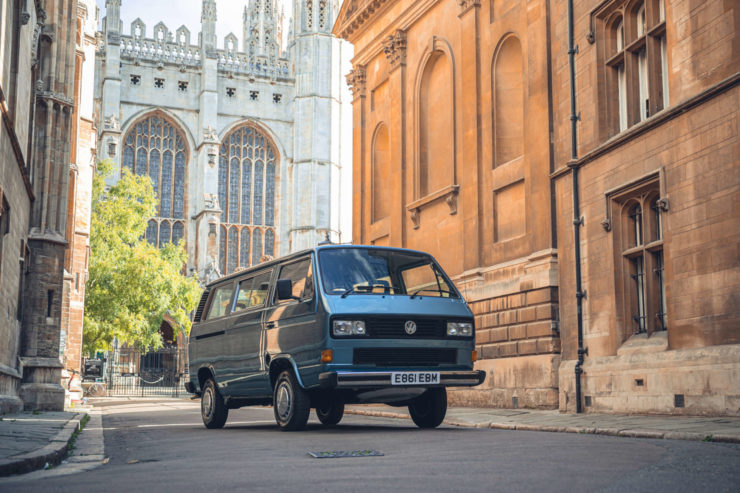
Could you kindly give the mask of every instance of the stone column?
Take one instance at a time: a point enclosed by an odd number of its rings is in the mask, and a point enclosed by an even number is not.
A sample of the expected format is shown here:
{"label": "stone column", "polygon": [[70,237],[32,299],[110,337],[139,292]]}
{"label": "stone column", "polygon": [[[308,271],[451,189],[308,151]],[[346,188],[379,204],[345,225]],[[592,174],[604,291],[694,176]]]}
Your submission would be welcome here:
{"label": "stone column", "polygon": [[106,3],[107,11],[104,37],[105,49],[105,67],[103,75],[101,112],[99,116],[102,120],[99,124],[100,132],[99,136],[98,155],[99,159],[112,159],[116,164],[113,175],[107,180],[109,185],[116,183],[120,178],[121,153],[120,104],[121,83],[120,70],[120,19],[118,15],[120,4],[120,0],[110,0]]}
{"label": "stone column", "polygon": [[366,107],[366,67],[357,64],[346,77],[347,83],[353,94],[353,173],[353,230],[352,241],[357,244],[364,244],[367,240],[361,235],[364,230],[363,223],[368,212],[363,210],[365,187],[363,187],[363,177],[365,172],[366,164],[364,160],[365,156],[365,140],[364,136]]}
{"label": "stone column", "polygon": [[68,29],[76,24],[76,1],[66,0],[58,3],[50,15],[54,22],[43,36],[51,49],[43,50],[39,57],[40,67],[46,67],[40,84],[36,88],[37,113],[34,132],[37,136],[33,143],[34,186],[38,199],[33,203],[26,255],[30,255],[24,288],[24,298],[21,343],[22,380],[19,393],[26,410],[63,410],[64,391],[60,384],[62,364],[60,360],[60,335],[62,324],[62,306],[65,252],[68,246],[66,238],[68,182],[75,86],[74,70],[75,50],[75,32]]}
{"label": "stone column", "polygon": [[389,157],[389,173],[392,205],[390,214],[389,241],[390,246],[405,246],[404,227],[406,199],[405,195],[406,155],[405,141],[406,129],[405,125],[406,105],[405,95],[406,73],[406,32],[398,29],[384,41],[384,51],[387,58],[389,70],[390,117],[389,126],[390,142]]}
{"label": "stone column", "polygon": [[463,270],[473,269],[480,266],[482,238],[479,210],[480,206],[480,198],[483,194],[480,155],[480,136],[481,118],[479,105],[480,97],[480,69],[478,40],[480,0],[459,0],[460,10],[459,14],[461,38],[461,60],[459,72],[460,92],[461,126],[458,162],[460,166],[455,176],[460,187],[460,210],[463,222]]}
{"label": "stone column", "polygon": [[292,198],[292,204],[285,200],[283,206],[291,219],[287,241],[280,241],[280,254],[316,246],[328,233],[334,240],[338,237],[332,229],[330,212],[333,200],[338,196],[336,188],[333,184],[332,176],[339,164],[332,161],[332,146],[336,145],[331,127],[333,104],[333,97],[331,79],[333,58],[332,53],[333,36],[325,32],[320,32],[316,24],[303,6],[301,7],[303,18],[307,20],[302,26],[302,30],[296,37],[296,86],[293,104],[295,120],[301,124],[295,126],[293,145],[294,149],[288,188]]}

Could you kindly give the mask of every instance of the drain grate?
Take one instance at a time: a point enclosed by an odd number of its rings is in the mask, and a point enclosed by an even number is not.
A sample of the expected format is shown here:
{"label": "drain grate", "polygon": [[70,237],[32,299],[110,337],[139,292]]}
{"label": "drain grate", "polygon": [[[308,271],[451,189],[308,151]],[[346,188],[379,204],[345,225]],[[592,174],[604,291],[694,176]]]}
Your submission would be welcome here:
{"label": "drain grate", "polygon": [[335,458],[358,457],[364,457],[383,456],[385,455],[381,452],[373,450],[355,450],[353,451],[309,451],[308,454],[313,457],[321,459],[324,458]]}

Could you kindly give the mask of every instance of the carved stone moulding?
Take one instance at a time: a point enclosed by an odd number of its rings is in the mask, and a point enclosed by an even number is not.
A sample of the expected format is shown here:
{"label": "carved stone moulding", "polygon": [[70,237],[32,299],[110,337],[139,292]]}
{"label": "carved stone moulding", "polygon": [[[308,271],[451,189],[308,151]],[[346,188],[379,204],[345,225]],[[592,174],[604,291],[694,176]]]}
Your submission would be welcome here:
{"label": "carved stone moulding", "polygon": [[384,52],[386,55],[391,71],[406,64],[406,49],[407,43],[405,30],[397,30],[384,41]]}
{"label": "carved stone moulding", "polygon": [[366,92],[366,69],[363,65],[358,65],[347,74],[346,79],[348,85],[353,94],[353,97],[364,96]]}
{"label": "carved stone moulding", "polygon": [[345,11],[345,18],[347,20],[341,30],[340,37],[345,39],[360,27],[368,19],[384,4],[389,0],[354,0],[350,2]]}
{"label": "carved stone moulding", "polygon": [[459,193],[460,185],[453,184],[434,192],[414,201],[407,205],[407,209],[414,225],[414,229],[418,229],[420,224],[420,217],[422,209],[433,203],[443,200],[448,205],[451,215],[457,214],[458,205],[457,202]]}
{"label": "carved stone moulding", "polygon": [[460,13],[459,11],[458,17],[462,17],[462,16],[473,8],[480,7],[480,0],[458,0],[458,4],[460,8]]}

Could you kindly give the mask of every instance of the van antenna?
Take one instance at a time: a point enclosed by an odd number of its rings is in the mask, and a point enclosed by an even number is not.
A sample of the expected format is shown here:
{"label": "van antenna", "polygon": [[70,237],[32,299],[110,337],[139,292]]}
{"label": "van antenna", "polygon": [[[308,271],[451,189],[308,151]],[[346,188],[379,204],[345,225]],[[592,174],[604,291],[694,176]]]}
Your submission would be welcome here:
{"label": "van antenna", "polygon": [[325,233],[325,239],[317,244],[320,246],[323,245],[332,244],[332,242],[329,236],[329,232],[327,230]]}

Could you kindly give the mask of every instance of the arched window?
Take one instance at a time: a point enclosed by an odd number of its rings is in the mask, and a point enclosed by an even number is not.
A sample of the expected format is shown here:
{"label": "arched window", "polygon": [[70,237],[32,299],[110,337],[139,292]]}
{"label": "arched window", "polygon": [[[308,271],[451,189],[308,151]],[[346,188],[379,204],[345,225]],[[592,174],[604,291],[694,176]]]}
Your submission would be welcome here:
{"label": "arched window", "polygon": [[[232,272],[238,267],[246,267],[258,264],[263,254],[271,255],[274,248],[275,198],[277,182],[276,171],[279,165],[279,157],[274,146],[261,130],[251,125],[245,125],[232,130],[223,138],[220,150],[218,175],[219,185],[219,200],[222,210],[222,237],[228,230],[228,238],[220,241],[220,264],[224,274]],[[263,251],[263,234],[266,242]]]}
{"label": "arched window", "polygon": [[159,246],[161,247],[170,242],[171,240],[171,232],[170,225],[169,221],[165,220],[160,223],[159,240]]}
{"label": "arched window", "polygon": [[427,59],[419,89],[418,114],[419,122],[419,195],[423,197],[454,183],[454,160],[453,147],[449,143],[455,139],[454,130],[453,99],[453,69],[449,58],[443,51],[436,51]]}
{"label": "arched window", "polygon": [[157,242],[157,232],[158,226],[157,222],[153,219],[148,221],[146,233],[146,238],[149,243],[156,246]]}
{"label": "arched window", "polygon": [[262,255],[262,233],[260,229],[255,229],[253,234],[252,257],[252,264],[254,265],[258,264]]}
{"label": "arched window", "polygon": [[522,50],[520,40],[514,36],[508,36],[500,47],[496,56],[493,75],[494,87],[494,151],[495,161],[494,166],[498,166],[517,158],[523,154],[524,120],[524,95]]}
{"label": "arched window", "polygon": [[272,229],[268,229],[265,234],[264,251],[265,255],[274,256],[274,233]]}
{"label": "arched window", "polygon": [[147,226],[146,237],[151,244],[162,246],[170,241],[176,243],[185,236],[185,189],[187,185],[187,166],[189,159],[187,144],[183,131],[160,112],[155,112],[139,121],[129,129],[123,140],[124,144],[122,167],[141,176],[148,176],[159,201],[158,216],[149,221]]}
{"label": "arched window", "polygon": [[372,145],[372,160],[371,164],[372,168],[372,220],[376,221],[386,217],[390,214],[390,191],[389,184],[390,174],[389,157],[390,159],[388,127],[382,122],[376,129]]}

